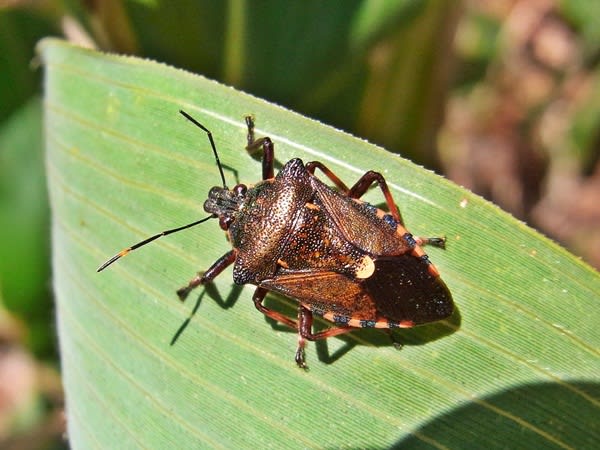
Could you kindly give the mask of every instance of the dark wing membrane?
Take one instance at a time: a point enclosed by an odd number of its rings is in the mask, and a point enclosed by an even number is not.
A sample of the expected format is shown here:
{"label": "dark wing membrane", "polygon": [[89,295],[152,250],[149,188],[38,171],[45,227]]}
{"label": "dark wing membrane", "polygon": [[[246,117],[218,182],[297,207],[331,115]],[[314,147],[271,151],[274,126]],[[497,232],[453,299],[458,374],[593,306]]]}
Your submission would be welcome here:
{"label": "dark wing membrane", "polygon": [[369,320],[375,320],[377,313],[373,300],[364,290],[361,284],[344,275],[329,271],[319,272],[307,272],[295,272],[279,275],[261,282],[260,286],[280,293],[284,295],[295,299],[307,306],[316,313],[321,315],[328,312],[350,318]]}
{"label": "dark wing membrane", "polygon": [[336,229],[340,231],[346,240],[365,252],[376,255],[399,255],[411,250],[407,243],[400,239],[395,230],[383,220],[377,217],[375,213],[365,204],[356,201],[330,188],[315,177],[311,177],[311,183],[316,193],[315,203],[322,205],[327,212],[327,216],[333,223]]}
{"label": "dark wing membrane", "polygon": [[392,321],[412,321],[416,325],[437,321],[450,316],[453,310],[453,302],[450,292],[439,276],[432,275],[429,269],[430,263],[425,259],[406,254],[401,256],[383,257],[375,258],[375,271],[372,276],[362,281],[364,288],[369,294],[379,314]]}
{"label": "dark wing membrane", "polygon": [[379,320],[383,318],[399,323],[410,322],[415,325],[438,321],[451,315],[454,307],[450,292],[439,276],[433,275],[429,269],[430,264],[427,260],[407,254],[398,256],[375,258],[375,272],[368,278],[359,280],[334,272],[297,271],[280,274],[261,282],[260,286],[293,298],[307,306],[317,314],[331,313],[351,319],[366,320]]}

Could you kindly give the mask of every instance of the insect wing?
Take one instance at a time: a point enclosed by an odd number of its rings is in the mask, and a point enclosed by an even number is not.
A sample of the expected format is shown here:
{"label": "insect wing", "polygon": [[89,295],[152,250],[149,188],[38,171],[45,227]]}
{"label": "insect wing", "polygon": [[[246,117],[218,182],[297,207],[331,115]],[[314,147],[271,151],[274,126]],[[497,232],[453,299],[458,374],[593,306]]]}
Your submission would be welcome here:
{"label": "insect wing", "polygon": [[360,285],[345,275],[328,271],[319,272],[309,271],[290,272],[275,276],[274,278],[262,281],[260,286],[280,293],[295,299],[306,306],[314,312],[321,315],[331,313],[345,318],[372,319],[376,318],[376,310],[372,301]]}
{"label": "insect wing", "polygon": [[353,279],[345,275],[333,272],[312,272],[308,271],[283,273],[272,278],[261,282],[261,286],[297,300],[319,315],[329,315],[331,320],[337,323],[347,323],[352,320],[364,322],[357,326],[370,327],[407,327],[436,321],[451,316],[453,309],[453,303],[451,295],[445,284],[439,277],[430,273],[428,260],[407,254],[398,256],[377,258],[374,262],[376,271],[369,277],[364,279]]}
{"label": "insect wing", "polygon": [[440,277],[430,271],[430,263],[426,256],[418,257],[408,254],[396,256],[386,257],[380,257],[375,260],[375,270],[372,276],[363,280],[362,284],[366,292],[368,292],[378,312],[389,319],[400,322],[409,321],[416,325],[437,321],[452,315],[453,303],[451,295],[447,287]]}
{"label": "insect wing", "polygon": [[410,246],[405,242],[389,224],[377,216],[375,208],[363,202],[357,201],[330,188],[315,177],[311,177],[311,182],[318,198],[318,203],[324,207],[329,218],[345,239],[365,252],[376,255],[397,255],[405,253],[411,250]]}

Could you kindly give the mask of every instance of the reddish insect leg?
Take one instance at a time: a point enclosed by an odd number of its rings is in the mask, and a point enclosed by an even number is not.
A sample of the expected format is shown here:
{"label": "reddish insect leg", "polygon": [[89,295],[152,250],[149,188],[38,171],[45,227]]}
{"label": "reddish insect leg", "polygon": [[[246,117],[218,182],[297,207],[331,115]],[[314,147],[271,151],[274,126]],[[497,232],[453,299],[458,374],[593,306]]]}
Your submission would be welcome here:
{"label": "reddish insect leg", "polygon": [[305,361],[305,353],[304,349],[307,340],[313,341],[325,339],[349,332],[354,330],[355,328],[348,326],[336,327],[332,327],[317,333],[313,333],[312,330],[313,316],[311,311],[302,305],[300,304],[298,312],[298,321],[299,325],[298,330],[298,346],[296,351],[295,360],[298,366],[302,368],[307,368]]}
{"label": "reddish insect leg", "polygon": [[253,301],[257,309],[266,316],[289,327],[294,329],[298,329],[298,323],[294,320],[276,311],[270,309],[263,305],[263,301],[268,291],[267,289],[258,287],[255,291],[253,297]]}
{"label": "reddish insect leg", "polygon": [[404,226],[403,220],[399,210],[396,205],[385,179],[380,173],[372,171],[367,171],[352,187],[348,193],[349,197],[357,199],[364,195],[371,185],[376,182],[379,186],[383,194],[390,213],[396,222]]}
{"label": "reddish insect leg", "polygon": [[312,327],[313,319],[312,312],[300,304],[298,312],[298,321],[291,319],[283,314],[268,308],[263,305],[263,301],[269,290],[258,287],[253,296],[253,301],[257,309],[266,316],[293,329],[298,330],[298,345],[295,356],[295,360],[298,366],[306,369],[305,356],[304,348],[307,340],[313,341],[318,340],[325,339],[352,331],[354,328],[349,326],[343,327],[333,327],[317,333],[312,333]]}
{"label": "reddish insect leg", "polygon": [[272,179],[274,176],[274,145],[269,137],[263,137],[255,140],[254,129],[254,120],[252,116],[246,116],[245,119],[248,131],[247,136],[247,143],[246,150],[252,153],[262,147],[263,152],[262,165],[262,174],[263,180]]}
{"label": "reddish insect leg", "polygon": [[380,173],[372,171],[367,172],[349,189],[331,170],[321,163],[317,161],[313,161],[306,164],[307,169],[312,175],[318,167],[338,188],[342,192],[352,198],[359,199],[368,189],[373,183],[377,182],[385,198],[389,210],[394,220],[404,226],[401,215],[390,192],[384,177]]}
{"label": "reddish insect leg", "polygon": [[446,239],[445,237],[423,237],[413,236],[417,244],[417,245],[422,246],[429,245],[444,249],[445,249],[445,245]]}
{"label": "reddish insect leg", "polygon": [[[374,182],[378,184],[385,198],[388,209],[394,220],[404,227],[404,223],[400,212],[394,201],[391,193],[383,175],[377,172],[371,171],[366,172],[350,189],[328,168],[318,161],[307,163],[306,168],[313,175],[317,167],[344,193],[350,197],[358,199],[365,193]],[[418,246],[430,245],[442,248],[445,248],[445,238],[441,237],[419,237],[413,236]]]}
{"label": "reddish insect leg", "polygon": [[191,290],[200,285],[203,285],[211,281],[218,276],[221,272],[235,261],[236,254],[233,249],[218,259],[209,269],[204,272],[200,273],[190,280],[187,286],[185,286],[176,291],[181,301],[184,301],[191,291]]}
{"label": "reddish insect leg", "polygon": [[[360,178],[348,192],[348,196],[352,198],[360,198],[368,189],[373,183],[377,182],[385,198],[389,210],[395,220],[404,227],[402,216],[394,201],[391,193],[383,175],[377,172],[372,171],[368,171]],[[441,237],[421,237],[413,236],[418,246],[430,245],[442,248],[445,248],[445,238]]]}
{"label": "reddish insect leg", "polygon": [[314,175],[316,169],[319,168],[334,184],[342,193],[346,194],[349,192],[349,188],[327,167],[319,161],[313,161],[306,164],[305,166],[307,170],[310,174]]}

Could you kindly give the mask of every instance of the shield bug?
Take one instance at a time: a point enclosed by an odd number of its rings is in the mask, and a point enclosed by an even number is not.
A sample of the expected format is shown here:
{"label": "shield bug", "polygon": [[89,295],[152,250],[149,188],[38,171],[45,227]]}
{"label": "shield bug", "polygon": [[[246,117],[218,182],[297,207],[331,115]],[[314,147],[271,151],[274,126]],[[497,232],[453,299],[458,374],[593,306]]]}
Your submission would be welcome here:
{"label": "shield bug", "polygon": [[[255,138],[253,117],[246,117],[248,152],[262,150],[262,180],[253,186],[239,184],[228,189],[213,138],[209,130],[184,111],[179,112],[207,134],[223,184],[210,189],[203,208],[210,216],[184,226],[164,231],[123,250],[100,266],[100,271],[130,252],[158,238],[196,225],[212,218],[217,218],[221,227],[227,234],[233,248],[176,292],[182,302],[194,288],[210,282],[233,263],[233,280],[237,285],[250,284],[257,286],[253,296],[254,305],[263,314],[298,331],[298,345],[294,361],[305,369],[305,342],[329,338],[360,328],[407,328],[440,320],[452,315],[453,303],[450,292],[421,246],[428,244],[444,247],[444,238],[417,238],[407,231],[384,177],[378,172],[368,171],[350,188],[322,163],[317,161],[305,164],[297,158],[288,161],[278,174],[274,175],[274,145],[269,137]],[[298,302],[298,318],[293,319],[264,305],[265,297],[272,290]],[[378,185],[385,199],[387,212],[359,199],[374,184]],[[320,316],[332,323],[332,327],[313,333],[313,315]],[[318,168],[336,187],[329,187],[315,175]]]}

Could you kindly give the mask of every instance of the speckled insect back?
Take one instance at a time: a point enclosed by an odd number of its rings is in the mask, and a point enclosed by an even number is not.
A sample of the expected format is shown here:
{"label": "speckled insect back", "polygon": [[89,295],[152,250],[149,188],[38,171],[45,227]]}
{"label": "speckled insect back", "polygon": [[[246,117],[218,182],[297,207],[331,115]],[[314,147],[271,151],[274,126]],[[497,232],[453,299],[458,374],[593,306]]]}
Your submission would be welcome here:
{"label": "speckled insect back", "polygon": [[[180,113],[207,133],[220,171],[223,187],[212,187],[203,207],[210,216],[182,227],[162,232],[120,252],[101,266],[99,271],[127,253],[160,237],[201,223],[211,218],[218,218],[220,226],[228,233],[233,248],[177,292],[183,301],[193,288],[211,281],[232,263],[235,284],[252,284],[257,286],[253,298],[256,308],[267,316],[297,330],[299,335],[295,361],[301,367],[306,368],[304,349],[306,340],[326,339],[361,327],[382,328],[411,327],[444,319],[453,313],[453,302],[450,292],[422,248],[426,244],[444,247],[444,238],[420,238],[412,236],[406,229],[383,176],[373,171],[366,172],[350,189],[321,162],[304,163],[296,158],[287,162],[276,177],[273,172],[274,146],[268,136],[255,140],[253,119],[247,116],[248,138],[247,151],[263,150],[263,180],[251,187],[241,184],[231,189],[227,188],[212,136],[208,130],[185,112]],[[292,319],[263,305],[263,300],[270,290],[298,301],[298,320]],[[359,199],[376,182],[385,197],[389,213]],[[313,313],[335,324],[330,328],[316,333],[312,331]],[[336,186],[334,190],[314,175],[317,168]]]}

